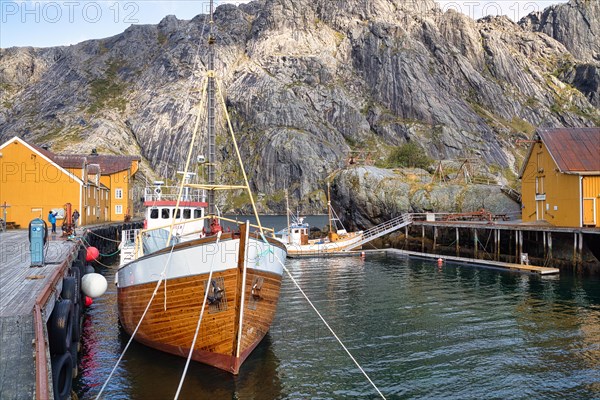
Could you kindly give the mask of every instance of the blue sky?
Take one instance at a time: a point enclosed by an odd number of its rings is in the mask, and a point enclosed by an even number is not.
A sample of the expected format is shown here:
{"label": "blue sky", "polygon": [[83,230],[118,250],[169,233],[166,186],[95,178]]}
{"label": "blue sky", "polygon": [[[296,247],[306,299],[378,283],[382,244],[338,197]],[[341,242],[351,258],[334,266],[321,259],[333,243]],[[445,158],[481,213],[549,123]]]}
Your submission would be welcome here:
{"label": "blue sky", "polygon": [[[192,19],[195,15],[207,12],[209,2],[205,0],[84,0],[30,0],[24,1],[0,0],[0,47],[25,46],[43,47],[74,44],[89,39],[97,39],[115,35],[123,31],[132,24],[157,24],[164,16],[172,14],[181,19]],[[552,4],[563,3],[568,0],[437,0],[443,10],[452,8],[476,18],[489,14],[503,14],[517,20],[533,11],[541,10]],[[247,1],[221,1],[240,4]]]}

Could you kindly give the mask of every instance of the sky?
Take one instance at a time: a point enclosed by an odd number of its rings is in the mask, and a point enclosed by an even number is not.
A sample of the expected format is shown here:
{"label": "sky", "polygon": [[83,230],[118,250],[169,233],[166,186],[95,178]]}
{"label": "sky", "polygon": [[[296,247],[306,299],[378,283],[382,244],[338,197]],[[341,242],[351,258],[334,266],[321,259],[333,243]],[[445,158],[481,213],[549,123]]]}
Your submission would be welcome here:
{"label": "sky", "polygon": [[[15,46],[25,46],[44,47],[75,44],[88,39],[99,39],[119,34],[132,24],[156,24],[167,15],[174,15],[180,19],[190,19],[197,15],[207,12],[209,2],[205,0],[39,0],[16,1],[11,0],[0,0],[0,49]],[[476,18],[486,15],[506,15],[516,21],[534,11],[542,10],[549,5],[567,2],[564,0],[436,0],[442,10],[454,9]],[[229,3],[240,4],[248,1],[235,1],[217,0],[216,3]]]}

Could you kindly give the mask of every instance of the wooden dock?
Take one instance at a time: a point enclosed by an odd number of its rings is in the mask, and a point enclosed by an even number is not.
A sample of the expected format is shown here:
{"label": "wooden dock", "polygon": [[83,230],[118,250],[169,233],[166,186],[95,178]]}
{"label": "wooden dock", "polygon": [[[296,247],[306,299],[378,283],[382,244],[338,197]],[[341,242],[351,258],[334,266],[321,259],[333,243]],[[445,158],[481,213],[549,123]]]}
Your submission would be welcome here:
{"label": "wooden dock", "polygon": [[50,236],[47,247],[44,267],[30,267],[30,250],[27,230],[0,232],[0,399],[50,399],[52,394],[50,355],[47,343],[48,337],[46,325],[62,287],[62,280],[73,260],[77,257],[79,243],[62,239],[60,235]]}

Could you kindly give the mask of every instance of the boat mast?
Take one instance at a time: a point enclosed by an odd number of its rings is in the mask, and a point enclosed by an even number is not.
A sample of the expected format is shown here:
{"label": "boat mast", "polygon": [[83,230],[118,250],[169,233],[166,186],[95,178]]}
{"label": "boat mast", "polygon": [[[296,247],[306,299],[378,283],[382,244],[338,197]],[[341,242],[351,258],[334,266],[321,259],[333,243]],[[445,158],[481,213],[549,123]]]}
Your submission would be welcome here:
{"label": "boat mast", "polygon": [[329,225],[329,229],[330,235],[333,231],[332,226],[332,216],[331,209],[330,190],[330,184],[328,180],[327,183],[327,189],[328,211]]}
{"label": "boat mast", "polygon": [[286,188],[285,192],[286,198],[286,206],[287,226],[287,241],[289,245],[291,242],[291,234],[290,217],[289,200],[288,195],[288,191]]}
{"label": "boat mast", "polygon": [[[208,137],[208,185],[215,185],[215,166],[216,160],[215,141],[215,77],[214,64],[215,58],[214,49],[215,39],[213,31],[214,30],[213,9],[213,0],[210,0],[210,17],[208,43],[208,69],[207,73],[208,77]],[[208,192],[208,214],[212,216],[216,216],[215,197],[215,190],[211,188]]]}

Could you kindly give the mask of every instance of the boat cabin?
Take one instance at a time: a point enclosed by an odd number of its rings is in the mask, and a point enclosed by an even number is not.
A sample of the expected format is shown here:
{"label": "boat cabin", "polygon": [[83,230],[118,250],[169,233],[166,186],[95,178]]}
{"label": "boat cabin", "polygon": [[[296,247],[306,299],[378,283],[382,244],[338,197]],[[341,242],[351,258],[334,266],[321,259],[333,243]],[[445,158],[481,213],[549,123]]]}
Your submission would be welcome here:
{"label": "boat cabin", "polygon": [[145,229],[153,229],[166,228],[170,225],[173,218],[175,218],[175,233],[180,236],[202,231],[204,224],[203,219],[207,205],[204,191],[200,190],[190,190],[190,188],[184,188],[184,192],[176,210],[179,187],[174,187],[164,186],[163,181],[156,181],[152,187],[147,187],[145,191],[144,204],[146,208],[145,215]]}

